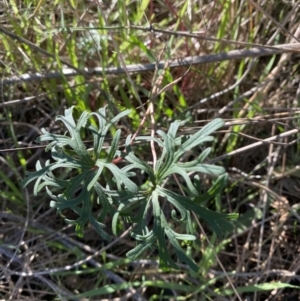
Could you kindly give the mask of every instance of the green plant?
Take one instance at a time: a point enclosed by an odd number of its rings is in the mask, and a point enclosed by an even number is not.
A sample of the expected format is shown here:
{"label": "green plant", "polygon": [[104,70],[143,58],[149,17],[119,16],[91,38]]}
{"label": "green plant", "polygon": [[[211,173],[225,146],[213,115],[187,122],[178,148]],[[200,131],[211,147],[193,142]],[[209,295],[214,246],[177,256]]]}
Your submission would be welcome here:
{"label": "green plant", "polygon": [[[104,151],[103,146],[106,135],[111,125],[130,113],[128,109],[107,122],[105,107],[96,112],[83,112],[76,124],[73,115],[73,107],[65,110],[65,116],[57,116],[56,120],[62,121],[68,129],[70,136],[53,134],[42,128],[43,134],[36,140],[39,142],[50,141],[45,151],[51,150],[53,162],[47,161],[43,168],[38,160],[36,166],[36,172],[27,172],[27,178],[23,180],[23,187],[27,186],[30,182],[35,181],[34,190],[36,196],[43,187],[52,200],[49,205],[62,214],[65,209],[70,208],[79,216],[77,220],[64,219],[67,223],[76,225],[76,233],[82,237],[85,224],[89,221],[104,239],[110,240],[111,236],[104,230],[105,226],[103,222],[108,214],[112,214],[112,233],[117,235],[121,219],[133,223],[132,235],[137,242],[137,246],[128,252],[127,256],[132,259],[139,257],[146,249],[153,247],[157,248],[162,266],[178,267],[169,254],[167,242],[171,244],[179,260],[185,263],[194,270],[199,269],[194,261],[188,257],[177,240],[192,241],[196,239],[192,223],[191,212],[197,215],[210,224],[217,234],[231,230],[231,220],[237,218],[235,214],[222,214],[210,210],[200,205],[221,192],[227,180],[227,175],[223,167],[203,163],[212,149],[207,148],[201,152],[197,159],[189,162],[180,162],[182,155],[193,148],[215,139],[210,134],[222,126],[224,122],[220,119],[215,119],[199,131],[189,137],[177,137],[177,132],[182,122],[176,121],[172,123],[167,133],[157,130],[158,137],[136,137],[135,140],[154,141],[161,150],[160,157],[154,167],[139,158],[134,154],[131,145],[131,134],[127,137],[124,151],[118,151],[121,131],[117,131],[108,150]],[[203,173],[217,176],[217,179],[206,193],[200,194],[200,182],[196,175],[192,181],[190,173]],[[185,195],[174,192],[168,188],[168,178],[175,174],[180,175],[186,184],[186,190]],[[88,150],[81,138],[81,130],[90,131],[93,136],[93,148]],[[145,174],[146,181],[141,185],[134,184],[134,178],[138,172]],[[173,223],[185,224],[186,234],[177,233],[173,228]],[[95,199],[102,210],[100,215],[95,218],[92,208]],[[163,202],[168,202],[173,209],[169,217],[162,208]],[[119,168],[115,163],[115,158],[121,158],[126,162],[125,167]],[[54,173],[67,175],[67,179],[61,176],[57,177]],[[98,120],[98,127],[95,123],[94,117]],[[152,206],[152,216],[148,212]],[[149,229],[149,221],[154,225]]]}

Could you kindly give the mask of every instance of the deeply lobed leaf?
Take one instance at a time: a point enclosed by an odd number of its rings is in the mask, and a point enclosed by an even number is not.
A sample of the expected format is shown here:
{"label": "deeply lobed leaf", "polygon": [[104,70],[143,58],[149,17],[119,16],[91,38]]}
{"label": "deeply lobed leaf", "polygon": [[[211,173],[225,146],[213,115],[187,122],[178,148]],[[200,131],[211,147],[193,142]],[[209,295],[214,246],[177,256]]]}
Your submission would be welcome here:
{"label": "deeply lobed leaf", "polygon": [[[110,126],[121,118],[129,114],[129,109],[114,117],[111,121],[107,122],[106,117],[106,108],[102,108],[95,112],[83,112],[77,122],[73,119],[73,107],[65,110],[64,116],[57,116],[56,120],[63,122],[67,129],[69,135],[63,135],[50,133],[43,129],[43,134],[36,140],[40,142],[49,141],[46,150],[51,150],[53,162],[47,161],[43,168],[38,160],[35,172],[27,173],[27,177],[22,183],[24,187],[35,180],[34,191],[35,195],[44,187],[51,200],[50,205],[62,214],[65,209],[70,209],[79,216],[73,220],[65,218],[66,222],[76,226],[75,232],[80,236],[84,234],[85,223],[89,222],[103,239],[110,240],[111,236],[104,230],[105,226],[104,221],[108,213],[112,215],[112,233],[117,236],[121,223],[118,222],[123,219],[127,222],[136,223],[131,234],[137,242],[137,246],[127,253],[128,258],[137,259],[144,251],[154,247],[158,250],[161,266],[166,267],[179,268],[168,249],[170,243],[174,253],[181,262],[185,262],[192,270],[198,271],[197,265],[184,251],[178,242],[180,240],[191,242],[195,239],[191,213],[195,214],[207,222],[218,235],[232,230],[232,220],[236,218],[236,214],[227,215],[204,208],[203,204],[220,194],[226,183],[227,175],[223,167],[204,163],[211,151],[210,147],[204,149],[195,160],[188,162],[180,162],[182,155],[193,148],[214,140],[211,133],[220,128],[224,124],[221,119],[215,119],[190,137],[177,137],[177,133],[182,122],[176,121],[171,124],[167,133],[160,130],[156,131],[159,137],[144,136],[135,138],[139,140],[154,141],[162,151],[155,167],[134,155],[131,144],[131,134],[127,138],[125,144],[127,149],[123,152],[118,150],[122,131],[118,129],[104,158],[103,153],[103,145]],[[178,174],[182,180],[187,195],[178,194],[167,187],[169,178]],[[217,178],[209,190],[202,194],[197,174],[209,174]],[[93,135],[93,149],[92,153],[87,150],[80,134],[82,127]],[[119,168],[113,161],[117,156],[121,156],[127,164],[123,168]],[[172,227],[177,223],[185,225],[186,233],[177,233]],[[92,210],[95,199],[101,208],[98,218],[94,216]],[[134,178],[139,173],[146,174],[145,181],[138,186]],[[152,206],[153,228],[148,230],[149,210]],[[67,179],[55,176],[58,170],[63,170],[65,175],[69,175]],[[164,208],[167,201],[172,209],[166,212]],[[98,123],[98,127],[90,119],[95,118]],[[196,174],[193,180],[191,174]]]}

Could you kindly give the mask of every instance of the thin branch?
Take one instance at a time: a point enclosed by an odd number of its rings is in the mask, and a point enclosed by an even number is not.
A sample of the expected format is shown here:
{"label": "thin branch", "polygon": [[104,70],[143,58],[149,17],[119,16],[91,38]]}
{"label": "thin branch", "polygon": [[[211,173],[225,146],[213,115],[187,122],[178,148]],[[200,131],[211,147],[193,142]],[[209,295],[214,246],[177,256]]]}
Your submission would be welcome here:
{"label": "thin branch", "polygon": [[300,130],[298,129],[295,129],[288,131],[268,138],[252,144],[250,145],[245,146],[233,151],[215,158],[209,161],[208,163],[211,164],[215,163],[221,160],[225,159],[229,157],[243,152],[257,147],[267,143],[269,144],[270,142],[275,141],[279,139],[293,135],[299,133]]}
{"label": "thin branch", "polygon": [[[192,38],[197,39],[204,40],[212,42],[228,44],[244,46],[249,47],[256,47],[266,49],[264,48],[275,49],[280,45],[266,45],[246,42],[219,38],[211,37],[201,33],[192,33],[185,31],[174,31],[161,29],[151,26],[150,29],[151,32],[163,34],[176,36]],[[299,44],[298,42],[298,47],[294,47],[293,45],[287,44],[284,47],[286,51],[284,52],[300,52]],[[149,31],[149,28],[145,27],[131,25],[127,28],[134,29],[139,29],[143,31]],[[291,35],[290,32],[289,35]]]}
{"label": "thin branch", "polygon": [[[61,72],[53,71],[46,74],[38,73],[28,73],[17,76],[2,79],[3,85],[14,84],[22,82],[38,81],[44,79],[49,79],[75,76],[82,75],[90,77],[95,76],[101,76],[104,74],[109,75],[126,74],[126,69],[130,73],[136,73],[155,70],[157,63],[151,63],[147,64],[138,64],[126,65],[126,68],[121,67],[109,67],[104,69],[100,67],[92,68],[83,68],[79,70],[72,68],[64,68]],[[300,43],[296,44],[285,44],[273,46],[273,48],[255,48],[240,50],[234,50],[224,53],[200,56],[191,56],[183,58],[179,58],[170,63],[169,67],[174,68],[182,66],[187,66],[196,65],[219,62],[229,60],[240,60],[249,57],[259,57],[285,53],[288,47],[293,47],[295,53],[300,51]],[[161,60],[158,64],[158,69],[163,69],[166,62]]]}

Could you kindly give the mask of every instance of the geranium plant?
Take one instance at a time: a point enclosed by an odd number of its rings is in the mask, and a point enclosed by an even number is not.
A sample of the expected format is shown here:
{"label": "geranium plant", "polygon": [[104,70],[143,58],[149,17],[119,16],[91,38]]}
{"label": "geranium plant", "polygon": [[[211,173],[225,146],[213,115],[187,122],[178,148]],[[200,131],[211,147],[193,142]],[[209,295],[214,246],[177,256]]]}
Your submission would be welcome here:
{"label": "geranium plant", "polygon": [[[132,146],[132,136],[128,136],[125,142],[125,149],[120,150],[121,130],[116,131],[108,150],[104,150],[104,142],[111,126],[125,116],[129,114],[129,110],[124,111],[108,121],[106,115],[106,108],[102,108],[97,112],[83,112],[76,123],[73,116],[73,107],[65,110],[65,116],[57,116],[56,120],[63,122],[68,131],[65,135],[53,134],[42,128],[43,134],[36,140],[40,142],[49,141],[46,151],[51,151],[53,161],[48,160],[44,167],[37,160],[35,172],[28,172],[26,177],[23,181],[23,187],[27,186],[30,182],[35,181],[34,194],[37,195],[44,187],[51,200],[50,205],[63,215],[64,209],[70,209],[78,215],[77,219],[71,220],[65,217],[65,222],[76,225],[76,235],[83,236],[86,223],[90,222],[103,239],[110,240],[112,235],[118,235],[120,220],[132,223],[133,227],[131,234],[138,244],[126,254],[129,258],[136,259],[148,248],[157,248],[161,265],[178,268],[168,251],[171,245],[179,260],[186,263],[192,270],[197,270],[198,266],[182,249],[178,240],[192,241],[196,239],[191,213],[195,214],[208,223],[217,234],[231,230],[232,225],[231,221],[236,218],[236,214],[222,214],[208,209],[202,205],[221,192],[227,182],[227,175],[223,167],[204,163],[212,148],[205,148],[194,161],[186,162],[181,162],[181,158],[187,151],[213,141],[212,133],[224,125],[220,118],[212,121],[190,137],[178,136],[177,132],[182,123],[178,120],[172,123],[167,133],[157,130],[157,137],[146,136],[136,137],[135,140],[154,141],[161,151],[157,163],[153,166],[142,160],[134,153]],[[217,178],[206,193],[200,193],[198,177],[190,175],[203,173],[211,175]],[[184,194],[172,191],[167,185],[169,180],[174,175],[179,175],[186,189]],[[93,137],[93,146],[91,150],[87,148],[81,137],[82,129],[91,133]],[[112,216],[111,230],[106,231],[104,221],[108,214]],[[135,178],[137,174],[144,174],[145,182],[140,185],[135,184]],[[173,229],[176,223],[185,225],[185,233],[178,233]],[[165,213],[162,206],[167,201],[172,209],[169,215]],[[93,211],[95,201],[101,212],[96,217]],[[122,158],[122,168],[116,164],[116,158]]]}

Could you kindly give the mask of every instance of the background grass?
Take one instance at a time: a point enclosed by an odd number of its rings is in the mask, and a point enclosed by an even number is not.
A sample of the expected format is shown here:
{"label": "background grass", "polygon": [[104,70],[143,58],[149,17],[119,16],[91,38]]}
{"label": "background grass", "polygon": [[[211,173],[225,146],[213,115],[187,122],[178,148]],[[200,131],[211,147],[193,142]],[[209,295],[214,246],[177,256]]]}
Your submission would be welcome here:
{"label": "background grass", "polygon": [[[61,1],[25,0],[0,3],[1,100],[0,105],[0,180],[1,218],[0,238],[1,270],[0,295],[3,300],[261,300],[299,300],[299,271],[300,267],[299,244],[299,150],[298,133],[300,105],[299,66],[299,45],[291,53],[288,46],[280,53],[253,58],[245,57],[235,60],[223,60],[210,63],[172,68],[166,66],[158,71],[131,72],[128,65],[147,64],[193,56],[197,57],[252,48],[254,43],[262,46],[300,43],[299,1],[270,0],[236,1],[227,0],[205,1],[142,1]],[[214,157],[223,156],[217,163],[225,166],[231,177],[225,192],[206,206],[221,212],[239,212],[240,216],[235,232],[225,237],[216,237],[206,225],[198,223],[197,234],[201,241],[200,245],[185,246],[200,268],[199,273],[191,273],[183,264],[180,271],[163,271],[159,269],[155,252],[145,253],[143,259],[135,261],[126,260],[125,254],[135,243],[126,232],[109,244],[98,237],[92,227],[87,228],[84,238],[75,237],[73,228],[67,225],[49,206],[49,199],[45,195],[33,196],[31,187],[23,191],[20,184],[26,170],[33,170],[36,160],[46,160],[49,155],[33,142],[43,126],[54,132],[63,132],[62,124],[54,123],[55,116],[71,105],[76,105],[78,115],[86,109],[94,111],[107,104],[110,117],[127,108],[132,110],[130,117],[118,124],[125,134],[133,133],[140,125],[154,86],[161,89],[182,76],[182,78],[157,96],[153,102],[156,129],[165,129],[175,119],[188,120],[183,132],[189,133],[216,117],[222,117],[227,124],[218,135],[214,148]],[[152,161],[151,154],[148,148],[135,146],[143,160]],[[286,134],[254,148],[253,144],[278,134]],[[119,74],[109,71],[108,67],[123,67],[123,73]],[[147,120],[141,132],[149,133],[152,124]],[[211,179],[203,177],[203,191],[209,187]],[[77,76],[67,77],[66,69],[77,71]],[[182,36],[179,32],[196,33],[196,36]],[[174,191],[179,190],[178,183],[174,182]],[[191,152],[186,159],[192,158],[196,154]],[[103,68],[98,73],[92,68]],[[206,37],[219,39],[213,42]]]}

